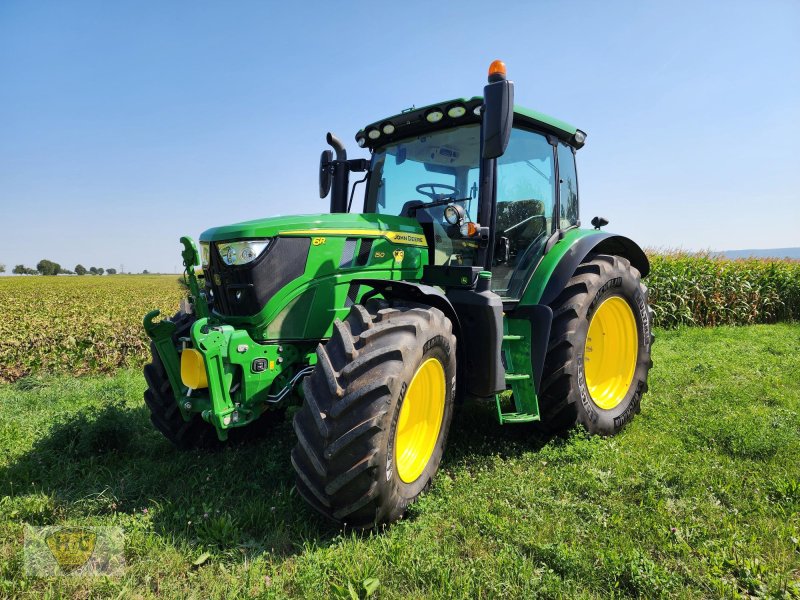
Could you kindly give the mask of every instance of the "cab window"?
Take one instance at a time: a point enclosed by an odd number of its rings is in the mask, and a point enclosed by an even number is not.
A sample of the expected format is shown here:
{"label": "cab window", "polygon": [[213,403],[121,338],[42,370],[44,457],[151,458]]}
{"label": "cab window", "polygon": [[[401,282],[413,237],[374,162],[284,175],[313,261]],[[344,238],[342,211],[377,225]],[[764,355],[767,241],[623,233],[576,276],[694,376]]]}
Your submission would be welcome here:
{"label": "cab window", "polygon": [[468,220],[478,222],[478,176],[480,160],[480,126],[476,124],[443,130],[406,139],[380,149],[373,154],[370,177],[365,200],[365,212],[408,216],[413,206],[417,219],[431,224],[435,242],[432,262],[438,265],[449,264],[474,265],[478,244],[461,237],[457,229],[447,224],[443,217],[446,204],[455,203],[463,207]]}
{"label": "cab window", "polygon": [[538,261],[547,239],[556,227],[553,222],[555,200],[554,149],[545,136],[535,132],[515,128],[512,132],[507,151],[498,159],[497,178],[496,232],[497,248],[508,247],[508,257],[499,255],[496,249],[493,268],[492,289],[505,298],[517,298],[521,293],[530,271]]}
{"label": "cab window", "polygon": [[576,225],[578,221],[578,187],[574,152],[572,148],[562,143],[559,143],[558,150],[558,161],[559,181],[560,227],[563,229]]}

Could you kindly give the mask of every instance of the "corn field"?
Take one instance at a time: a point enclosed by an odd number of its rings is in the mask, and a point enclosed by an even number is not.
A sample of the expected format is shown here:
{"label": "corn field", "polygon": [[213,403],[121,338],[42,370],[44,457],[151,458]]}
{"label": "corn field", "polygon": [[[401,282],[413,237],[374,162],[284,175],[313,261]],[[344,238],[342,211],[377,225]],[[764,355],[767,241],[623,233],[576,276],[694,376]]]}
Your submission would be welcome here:
{"label": "corn field", "polygon": [[645,282],[650,291],[650,302],[654,309],[656,326],[669,328],[683,325],[694,326],[741,325],[800,320],[800,261],[752,259],[726,260],[703,254],[691,254],[675,252],[667,254],[650,254],[651,272]]}
{"label": "corn field", "polygon": [[[43,372],[75,375],[110,372],[121,367],[139,368],[149,360],[149,344],[142,328],[142,317],[156,307],[165,315],[173,315],[184,292],[176,276],[135,276],[119,275],[98,277],[0,277],[0,303],[7,315],[0,323],[0,382],[14,381],[31,374]],[[718,260],[709,255],[669,254],[650,254],[652,271],[646,280],[656,317],[656,325],[660,327],[734,325],[800,320],[800,261],[752,260]]]}

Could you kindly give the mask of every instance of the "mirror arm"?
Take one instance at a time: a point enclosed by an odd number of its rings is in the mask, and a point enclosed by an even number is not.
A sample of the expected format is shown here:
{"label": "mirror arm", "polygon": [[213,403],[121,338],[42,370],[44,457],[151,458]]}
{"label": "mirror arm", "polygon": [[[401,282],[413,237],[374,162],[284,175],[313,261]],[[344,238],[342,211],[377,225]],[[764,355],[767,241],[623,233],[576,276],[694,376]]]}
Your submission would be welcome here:
{"label": "mirror arm", "polygon": [[369,170],[370,160],[368,159],[352,159],[347,160],[347,164],[349,172],[364,172]]}

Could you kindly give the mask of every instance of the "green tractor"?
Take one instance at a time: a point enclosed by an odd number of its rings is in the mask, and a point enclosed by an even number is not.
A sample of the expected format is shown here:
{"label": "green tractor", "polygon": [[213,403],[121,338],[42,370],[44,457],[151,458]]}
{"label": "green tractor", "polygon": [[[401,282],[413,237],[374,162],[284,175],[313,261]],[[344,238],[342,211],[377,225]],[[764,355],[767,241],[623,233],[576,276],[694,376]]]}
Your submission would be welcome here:
{"label": "green tractor", "polygon": [[[205,446],[260,429],[293,403],[300,405],[292,420],[298,441],[291,455],[298,492],[319,512],[350,527],[364,528],[394,521],[428,487],[440,464],[455,406],[466,398],[484,398],[496,404],[499,423],[540,422],[551,431],[579,424],[593,434],[614,435],[639,412],[650,366],[652,312],[642,280],[650,269],[644,251],[628,238],[600,231],[606,220],[593,218],[594,229],[580,228],[575,153],[585,144],[585,133],[559,120],[513,104],[513,83],[507,80],[504,63],[494,61],[482,97],[456,99],[404,112],[372,123],[356,134],[357,145],[370,151],[371,159],[348,159],[342,143],[329,132],[319,169],[320,197],[330,196],[330,213],[262,219],[206,230],[198,242],[181,238],[189,294],[174,318],[158,320],[158,310],[147,314],[143,324],[152,342],[152,362],[145,367],[146,399],[154,426],[179,448]],[[364,173],[363,213],[351,213],[350,172]]]}

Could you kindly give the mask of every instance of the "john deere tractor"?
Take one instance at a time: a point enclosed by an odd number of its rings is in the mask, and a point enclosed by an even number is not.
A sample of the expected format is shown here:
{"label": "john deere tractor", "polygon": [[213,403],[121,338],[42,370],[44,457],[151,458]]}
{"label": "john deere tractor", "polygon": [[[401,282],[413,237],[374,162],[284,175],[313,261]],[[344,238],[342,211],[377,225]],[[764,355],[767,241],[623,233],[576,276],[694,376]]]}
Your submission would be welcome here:
{"label": "john deere tractor", "polygon": [[[158,320],[158,310],[147,314],[143,324],[152,341],[152,362],[145,367],[146,399],[154,426],[180,448],[204,446],[253,431],[297,403],[293,424],[298,439],[291,455],[298,492],[319,512],[350,527],[370,527],[396,520],[430,483],[442,459],[454,407],[466,398],[483,398],[496,404],[500,424],[537,422],[552,430],[579,424],[597,435],[617,434],[639,411],[650,367],[652,317],[643,280],[650,267],[641,247],[626,237],[600,231],[606,220],[593,218],[594,229],[581,229],[575,157],[587,134],[562,121],[513,104],[514,88],[501,61],[493,62],[482,97],[463,98],[407,110],[366,126],[355,135],[358,146],[369,151],[370,159],[348,159],[344,145],[329,132],[319,168],[320,197],[330,196],[330,213],[269,218],[209,229],[200,235],[199,246],[184,236],[182,253],[189,293],[175,317]],[[351,213],[355,186],[365,183],[363,212]],[[364,174],[351,190],[350,173]]]}

